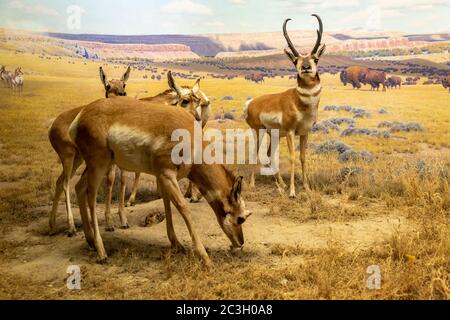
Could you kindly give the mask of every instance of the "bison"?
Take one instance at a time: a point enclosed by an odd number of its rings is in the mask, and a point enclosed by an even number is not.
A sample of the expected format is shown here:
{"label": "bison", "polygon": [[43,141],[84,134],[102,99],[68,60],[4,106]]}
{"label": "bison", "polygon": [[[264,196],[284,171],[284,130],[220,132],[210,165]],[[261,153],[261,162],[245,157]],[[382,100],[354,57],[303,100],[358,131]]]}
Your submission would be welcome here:
{"label": "bison", "polygon": [[402,80],[400,77],[396,76],[392,76],[388,78],[386,82],[386,86],[389,88],[397,88],[397,86],[400,90],[401,86]]}
{"label": "bison", "polygon": [[359,66],[351,66],[346,69],[346,70],[341,72],[340,77],[344,85],[348,83],[352,84],[353,88],[355,88],[360,89],[361,87],[362,79],[363,81],[365,75],[369,70],[368,68]]}
{"label": "bison", "polygon": [[386,79],[386,73],[383,71],[373,70],[369,70],[368,72],[364,74],[362,79],[361,82],[365,84],[370,84],[371,86],[371,90],[375,90],[376,89],[378,91],[381,84],[383,87],[383,91],[386,91],[386,85],[385,87]]}

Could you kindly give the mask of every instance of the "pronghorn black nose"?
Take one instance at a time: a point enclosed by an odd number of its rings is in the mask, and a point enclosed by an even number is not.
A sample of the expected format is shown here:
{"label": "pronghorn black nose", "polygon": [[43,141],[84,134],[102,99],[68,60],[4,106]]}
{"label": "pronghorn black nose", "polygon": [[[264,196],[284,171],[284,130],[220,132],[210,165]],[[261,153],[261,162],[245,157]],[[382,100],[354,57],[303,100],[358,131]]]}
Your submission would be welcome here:
{"label": "pronghorn black nose", "polygon": [[305,70],[310,70],[311,69],[311,65],[302,65],[302,69]]}

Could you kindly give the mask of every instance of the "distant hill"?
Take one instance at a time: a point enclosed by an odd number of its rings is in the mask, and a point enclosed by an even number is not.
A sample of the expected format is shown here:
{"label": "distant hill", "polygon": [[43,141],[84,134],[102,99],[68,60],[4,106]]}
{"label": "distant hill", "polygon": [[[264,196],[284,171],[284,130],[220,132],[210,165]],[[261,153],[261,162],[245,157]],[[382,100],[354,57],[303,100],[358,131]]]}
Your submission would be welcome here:
{"label": "distant hill", "polygon": [[75,34],[53,33],[46,34],[51,37],[68,40],[94,42],[113,44],[145,44],[150,45],[173,44],[181,44],[190,47],[192,51],[198,55],[205,56],[213,56],[222,51],[226,51],[225,47],[224,47],[205,36],[175,35],[116,35]]}
{"label": "distant hill", "polygon": [[[219,54],[225,57],[228,52],[233,56],[258,55],[257,52],[272,54],[274,50],[281,50],[287,45],[281,31],[275,32],[217,34],[195,35],[112,35],[80,34],[48,33],[47,35],[54,38],[77,41],[94,42],[117,45],[122,44],[158,45],[180,44],[188,47],[198,56],[215,56]],[[446,33],[421,35],[408,35],[398,32],[387,32],[343,31],[339,33],[324,33],[323,42],[327,44],[327,52],[331,53],[342,51],[421,47],[433,42],[450,40],[450,35]],[[291,38],[300,51],[309,51],[316,41],[316,31],[297,31],[293,30],[289,32]]]}

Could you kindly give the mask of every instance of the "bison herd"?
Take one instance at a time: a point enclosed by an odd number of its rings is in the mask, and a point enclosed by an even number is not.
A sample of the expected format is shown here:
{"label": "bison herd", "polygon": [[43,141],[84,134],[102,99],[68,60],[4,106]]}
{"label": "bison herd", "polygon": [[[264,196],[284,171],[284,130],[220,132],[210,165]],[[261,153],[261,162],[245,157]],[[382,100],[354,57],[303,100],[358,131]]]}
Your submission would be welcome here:
{"label": "bison herd", "polygon": [[[382,86],[384,91],[388,88],[396,88],[400,89],[402,85],[416,85],[420,77],[408,77],[404,83],[401,78],[402,77],[396,76],[387,77],[385,72],[381,70],[370,69],[370,68],[359,66],[351,66],[340,72],[340,79],[344,86],[351,84],[354,89],[360,89],[364,85],[369,84],[372,90],[379,90],[380,86]],[[424,82],[423,84],[435,84],[442,83],[443,86],[450,89],[450,75],[443,79],[437,79],[434,81],[430,79]]]}

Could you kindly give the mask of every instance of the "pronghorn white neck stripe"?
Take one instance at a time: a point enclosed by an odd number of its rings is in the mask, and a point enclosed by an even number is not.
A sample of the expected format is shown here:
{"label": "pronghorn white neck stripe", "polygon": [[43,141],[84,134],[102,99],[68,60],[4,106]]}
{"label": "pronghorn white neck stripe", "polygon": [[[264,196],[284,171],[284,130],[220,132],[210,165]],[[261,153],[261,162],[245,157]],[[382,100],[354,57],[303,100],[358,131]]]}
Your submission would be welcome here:
{"label": "pronghorn white neck stripe", "polygon": [[297,87],[297,91],[298,91],[300,95],[312,96],[316,95],[320,92],[322,88],[321,84],[318,84],[312,88],[308,89],[300,87]]}

